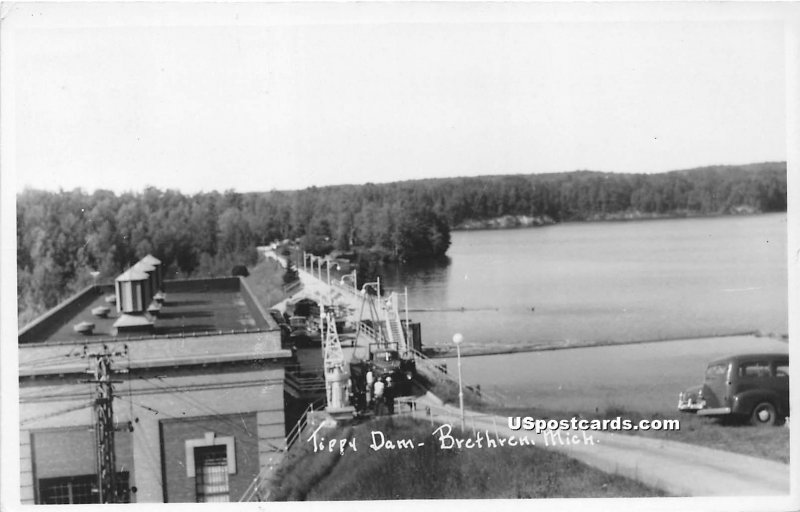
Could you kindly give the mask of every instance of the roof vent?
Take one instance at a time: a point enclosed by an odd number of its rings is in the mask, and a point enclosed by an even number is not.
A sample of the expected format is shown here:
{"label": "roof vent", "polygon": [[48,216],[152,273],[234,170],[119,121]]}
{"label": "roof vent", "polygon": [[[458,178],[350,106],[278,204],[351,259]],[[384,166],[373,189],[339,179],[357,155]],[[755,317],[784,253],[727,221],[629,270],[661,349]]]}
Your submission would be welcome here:
{"label": "roof vent", "polygon": [[83,321],[73,326],[74,331],[81,334],[86,335],[92,334],[93,330],[94,330],[95,324],[87,321]]}
{"label": "roof vent", "polygon": [[164,292],[163,273],[163,266],[161,260],[149,254],[141,259],[140,262],[151,266],[155,268],[155,286],[153,289],[154,295],[158,292]]}
{"label": "roof vent", "polygon": [[152,298],[152,293],[150,287],[150,283],[148,273],[132,268],[117,277],[115,282],[116,294],[116,302],[118,313],[144,313],[146,310]]}
{"label": "roof vent", "polygon": [[110,312],[110,307],[102,305],[96,307],[91,310],[92,314],[96,316],[102,318],[107,318]]}

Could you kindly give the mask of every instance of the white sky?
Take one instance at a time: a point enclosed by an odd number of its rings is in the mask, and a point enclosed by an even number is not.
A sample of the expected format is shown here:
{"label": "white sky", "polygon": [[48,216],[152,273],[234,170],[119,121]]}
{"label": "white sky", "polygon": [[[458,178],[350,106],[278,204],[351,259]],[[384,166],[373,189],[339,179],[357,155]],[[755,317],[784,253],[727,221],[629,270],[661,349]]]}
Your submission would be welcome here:
{"label": "white sky", "polygon": [[708,5],[698,10],[626,9],[619,5],[563,7],[507,4],[270,6],[222,5],[209,18],[198,5],[82,6],[41,4],[21,7],[6,17],[18,22],[3,71],[13,69],[14,161],[17,188],[140,190],[146,185],[191,191],[234,188],[240,191],[302,188],[306,186],[480,174],[549,172],[582,169],[624,172],[656,172],[703,165],[783,160],[787,159],[784,27],[773,15],[747,22],[751,14],[728,16],[729,10],[745,12],[753,6]]}

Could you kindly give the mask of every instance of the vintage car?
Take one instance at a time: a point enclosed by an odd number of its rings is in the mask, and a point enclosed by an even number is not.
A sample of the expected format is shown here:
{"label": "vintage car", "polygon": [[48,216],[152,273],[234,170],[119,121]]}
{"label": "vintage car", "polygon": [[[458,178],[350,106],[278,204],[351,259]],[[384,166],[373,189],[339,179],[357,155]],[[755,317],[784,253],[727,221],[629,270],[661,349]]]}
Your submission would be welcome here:
{"label": "vintage car", "polygon": [[416,371],[413,359],[403,359],[396,350],[380,350],[373,353],[370,366],[377,378],[391,377],[396,383],[400,383],[412,380]]}
{"label": "vintage car", "polygon": [[757,426],[768,426],[782,423],[789,415],[789,361],[788,354],[776,354],[765,353],[737,355],[715,360],[708,363],[704,384],[687,389],[679,395],[678,409],[683,412],[690,412],[705,416],[742,418]]}
{"label": "vintage car", "polygon": [[413,394],[413,380],[416,373],[416,367],[414,359],[403,359],[396,350],[381,348],[371,353],[371,359],[365,360],[352,359],[350,363],[350,402],[356,409],[357,413],[361,414],[371,406],[368,402],[370,384],[367,375],[370,371],[372,382],[379,380],[383,381],[388,386],[388,379],[391,378],[395,396],[408,396]]}

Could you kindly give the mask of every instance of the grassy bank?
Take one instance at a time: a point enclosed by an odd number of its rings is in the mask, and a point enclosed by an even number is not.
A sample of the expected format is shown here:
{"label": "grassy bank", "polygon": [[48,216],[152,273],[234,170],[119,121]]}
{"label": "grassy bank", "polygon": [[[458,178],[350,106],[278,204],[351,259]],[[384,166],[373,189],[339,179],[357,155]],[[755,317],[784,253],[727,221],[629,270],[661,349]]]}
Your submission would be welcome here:
{"label": "grassy bank", "polygon": [[[754,427],[742,422],[726,421],[689,414],[645,414],[619,406],[611,406],[598,411],[559,411],[537,407],[507,407],[485,394],[480,395],[473,389],[465,387],[464,394],[465,409],[486,414],[493,414],[501,417],[514,416],[529,416],[539,419],[570,419],[574,417],[593,419],[613,419],[619,416],[637,422],[644,419],[649,420],[678,419],[680,423],[680,431],[634,431],[622,432],[623,435],[638,435],[671,440],[773,460],[789,464],[790,429],[783,426],[767,428]],[[436,395],[446,404],[458,405],[458,386],[451,382],[442,382],[423,379],[419,379],[421,385]]]}
{"label": "grassy bank", "polygon": [[[495,344],[480,346],[472,346],[464,347],[461,352],[461,357],[471,357],[533,352],[538,352],[582,348],[612,346],[635,345],[662,342],[681,341],[689,339],[695,339],[724,338],[740,336],[749,336],[774,339],[780,341],[788,342],[788,334],[760,331],[735,332],[716,334],[708,334],[688,335],[680,337],[657,338],[638,340],[616,341],[603,340],[597,341],[557,341],[534,344],[501,345]],[[428,347],[423,350],[432,358],[451,358],[456,357],[456,349],[449,347]]]}
{"label": "grassy bank", "polygon": [[277,261],[266,258],[262,255],[259,255],[259,261],[254,267],[247,269],[250,273],[246,280],[256,298],[267,310],[285,298],[283,290],[283,276],[284,270]]}
{"label": "grassy bank", "polygon": [[494,407],[484,403],[483,411],[501,416],[528,416],[544,419],[569,419],[573,417],[579,417],[591,419],[613,419],[618,417],[631,419],[634,423],[644,419],[651,420],[678,419],[680,423],[680,430],[674,431],[648,430],[619,432],[623,435],[637,435],[686,443],[772,460],[789,464],[790,429],[784,426],[764,428],[755,427],[742,422],[727,421],[690,414],[675,413],[671,415],[653,414],[646,415],[620,407],[613,406],[601,411],[594,412],[582,411],[560,412],[538,408],[514,408]]}
{"label": "grassy bank", "polygon": [[[287,459],[277,471],[271,500],[368,500],[401,499],[622,497],[664,496],[662,491],[648,487],[629,479],[601,472],[556,452],[534,446],[442,450],[431,436],[432,426],[406,418],[384,418],[332,431],[319,431],[326,438],[355,438],[357,451],[347,450],[344,454],[323,452],[314,453],[310,443],[302,442],[292,448]],[[415,448],[372,451],[369,447],[372,431],[380,431],[389,439],[411,439]]]}

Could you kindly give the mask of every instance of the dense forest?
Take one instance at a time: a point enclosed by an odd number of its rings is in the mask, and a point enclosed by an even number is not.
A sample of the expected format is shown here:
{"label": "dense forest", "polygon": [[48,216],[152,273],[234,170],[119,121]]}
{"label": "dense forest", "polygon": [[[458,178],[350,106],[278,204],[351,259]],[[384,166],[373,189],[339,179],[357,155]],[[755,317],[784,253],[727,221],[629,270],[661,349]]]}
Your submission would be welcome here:
{"label": "dense forest", "polygon": [[583,171],[550,174],[494,176],[424,180],[377,184],[313,187],[298,191],[274,191],[262,193],[213,192],[190,195],[150,187],[140,192],[119,194],[103,190],[87,193],[81,190],[54,192],[27,190],[17,195],[17,257],[20,324],[26,322],[92,281],[91,271],[99,272],[98,282],[107,281],[149,252],[162,260],[170,277],[226,275],[237,264],[252,265],[258,258],[254,247],[283,239],[298,239],[303,248],[320,256],[335,250],[362,262],[380,260],[403,261],[444,256],[450,244],[450,230],[466,226],[471,222],[507,216],[523,216],[545,219],[546,223],[646,216],[679,216],[786,211],[786,163],[767,163],[741,166],[719,166],[657,174],[620,174]]}

